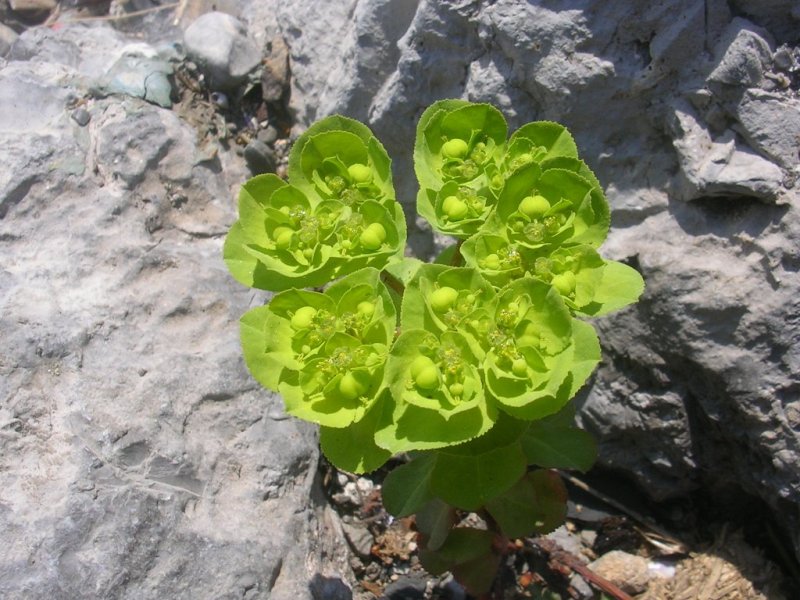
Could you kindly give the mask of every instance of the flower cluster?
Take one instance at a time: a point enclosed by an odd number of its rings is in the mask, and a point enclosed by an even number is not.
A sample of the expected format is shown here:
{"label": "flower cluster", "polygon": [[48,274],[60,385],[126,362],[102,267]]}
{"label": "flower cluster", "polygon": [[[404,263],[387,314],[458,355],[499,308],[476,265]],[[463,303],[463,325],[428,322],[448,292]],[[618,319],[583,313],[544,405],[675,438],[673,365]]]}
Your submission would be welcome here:
{"label": "flower cluster", "polygon": [[406,232],[402,209],[395,200],[389,158],[383,148],[365,125],[343,117],[331,117],[312,126],[300,138],[289,156],[289,183],[271,174],[254,177],[243,186],[239,196],[239,219],[232,227],[226,239],[224,257],[232,274],[244,285],[274,291],[286,290],[295,287],[316,287],[367,266],[381,268],[395,256],[402,256]]}

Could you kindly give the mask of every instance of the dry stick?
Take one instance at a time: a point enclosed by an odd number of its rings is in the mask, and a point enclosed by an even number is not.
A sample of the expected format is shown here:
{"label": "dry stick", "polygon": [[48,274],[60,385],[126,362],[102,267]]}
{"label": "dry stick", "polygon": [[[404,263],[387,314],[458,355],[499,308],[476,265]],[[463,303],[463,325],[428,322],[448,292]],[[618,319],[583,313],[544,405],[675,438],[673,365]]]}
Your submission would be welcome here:
{"label": "dry stick", "polygon": [[179,7],[180,3],[176,2],[174,3],[148,8],[119,15],[108,15],[85,17],[78,17],[62,21],[57,21],[58,24],[63,24],[88,21],[113,21],[126,19],[144,15],[150,13]]}
{"label": "dry stick", "polygon": [[173,26],[177,26],[182,18],[189,0],[181,0],[175,14],[173,21]]}
{"label": "dry stick", "polygon": [[547,553],[551,560],[564,565],[582,576],[585,580],[617,600],[633,600],[633,598],[614,584],[603,577],[595,573],[583,564],[579,559],[569,552],[563,549],[551,540],[543,537],[539,537],[531,540],[535,545]]}
{"label": "dry stick", "polygon": [[612,498],[593,488],[579,479],[560,470],[559,472],[561,476],[580,489],[592,495],[616,509],[628,515],[640,523],[646,526],[667,540],[679,547],[684,551],[686,546],[667,531],[656,525],[642,515]]}

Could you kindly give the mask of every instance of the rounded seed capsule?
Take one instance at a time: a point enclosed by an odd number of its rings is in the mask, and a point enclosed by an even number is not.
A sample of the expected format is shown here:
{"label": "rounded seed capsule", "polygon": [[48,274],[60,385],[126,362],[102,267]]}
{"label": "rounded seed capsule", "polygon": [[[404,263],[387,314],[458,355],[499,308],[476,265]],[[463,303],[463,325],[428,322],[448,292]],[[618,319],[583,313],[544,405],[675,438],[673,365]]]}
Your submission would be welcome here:
{"label": "rounded seed capsule", "polygon": [[368,166],[358,163],[348,166],[348,173],[352,180],[357,183],[369,183],[372,179],[372,170]]}
{"label": "rounded seed capsule", "polygon": [[357,306],[357,310],[358,314],[363,315],[367,317],[371,317],[375,311],[375,304],[371,302],[367,301],[361,301]]}
{"label": "rounded seed capsule", "polygon": [[524,197],[519,205],[519,211],[529,217],[540,216],[547,212],[551,206],[548,200],[544,196],[538,195],[528,196]]}
{"label": "rounded seed capsule", "polygon": [[512,371],[515,376],[521,377],[527,374],[527,364],[524,358],[516,358],[512,363]]}
{"label": "rounded seed capsule", "polygon": [[426,390],[432,390],[439,387],[439,370],[435,365],[431,364],[418,372],[414,379],[415,385],[420,388]]}
{"label": "rounded seed capsule", "polygon": [[464,218],[468,212],[468,205],[456,196],[447,196],[443,202],[442,209],[445,214],[451,220],[459,220]]}
{"label": "rounded seed capsule", "polygon": [[533,157],[532,154],[526,152],[519,155],[514,159],[514,163],[513,167],[518,168],[522,166],[526,165],[533,161]]}
{"label": "rounded seed capsule", "polygon": [[366,386],[359,382],[353,374],[348,371],[341,378],[338,385],[338,389],[343,398],[349,400],[355,400],[366,392]]}
{"label": "rounded seed capsule", "polygon": [[436,312],[443,312],[450,308],[456,301],[458,293],[455,289],[446,286],[438,289],[431,293],[429,298],[431,306]]}
{"label": "rounded seed capsule", "polygon": [[316,316],[317,310],[310,306],[305,306],[298,309],[291,318],[290,324],[293,329],[297,330],[309,328],[315,316]]}
{"label": "rounded seed capsule", "polygon": [[409,370],[410,374],[412,378],[416,378],[423,370],[429,367],[435,367],[435,364],[432,359],[431,359],[426,356],[420,355],[414,359],[411,364]]}
{"label": "rounded seed capsule", "polygon": [[483,261],[482,267],[489,270],[500,270],[500,260],[498,255],[494,253],[487,255]]}
{"label": "rounded seed capsule", "polygon": [[568,295],[575,291],[576,283],[576,278],[574,273],[570,271],[565,272],[554,276],[551,283],[562,295]]}
{"label": "rounded seed capsule", "polygon": [[375,250],[379,249],[386,238],[386,232],[384,227],[378,223],[372,223],[362,232],[359,238],[360,245],[369,250]]}
{"label": "rounded seed capsule", "polygon": [[452,396],[458,397],[463,396],[464,388],[463,384],[459,383],[454,383],[449,386],[449,390]]}
{"label": "rounded seed capsule", "polygon": [[277,249],[284,250],[290,247],[293,237],[294,232],[291,228],[280,226],[273,231],[273,237]]}
{"label": "rounded seed capsule", "polygon": [[468,151],[468,145],[463,139],[454,138],[444,143],[441,150],[443,155],[448,158],[461,158],[465,157]]}

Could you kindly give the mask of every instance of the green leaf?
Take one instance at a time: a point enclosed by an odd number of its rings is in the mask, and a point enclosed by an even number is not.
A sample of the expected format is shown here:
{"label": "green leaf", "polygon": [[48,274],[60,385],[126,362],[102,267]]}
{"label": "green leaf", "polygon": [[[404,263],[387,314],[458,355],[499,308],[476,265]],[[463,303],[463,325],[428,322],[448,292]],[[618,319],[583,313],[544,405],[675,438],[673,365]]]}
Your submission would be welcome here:
{"label": "green leaf", "polygon": [[352,119],[338,115],[333,115],[316,122],[297,139],[290,153],[288,171],[290,183],[301,189],[311,198],[338,197],[329,190],[326,194],[320,186],[325,186],[324,175],[337,175],[348,180],[347,169],[351,164],[362,164],[368,166],[373,173],[372,182],[362,185],[349,181],[348,189],[365,191],[367,199],[372,199],[385,204],[394,203],[395,196],[391,178],[390,160],[384,148],[366,125]]}
{"label": "green leaf", "polygon": [[476,511],[493,498],[508,489],[525,473],[526,459],[519,444],[511,444],[473,455],[451,453],[448,449],[440,449],[431,479],[431,487],[434,493],[446,502],[464,510]]}
{"label": "green leaf", "polygon": [[413,279],[419,269],[424,263],[418,259],[410,257],[404,257],[395,262],[393,262],[387,265],[384,270],[388,272],[405,286]]}
{"label": "green leaf", "polygon": [[591,324],[574,319],[572,326],[572,344],[573,352],[570,370],[569,386],[561,389],[560,401],[562,405],[575,396],[599,363],[601,356],[600,344],[594,328]]}
{"label": "green leaf", "polygon": [[444,502],[437,498],[433,498],[416,512],[415,522],[418,530],[425,536],[425,549],[433,551],[439,549],[445,541],[451,530],[458,520],[455,509]]}
{"label": "green leaf", "polygon": [[252,201],[259,205],[262,209],[269,206],[269,200],[275,191],[283,187],[287,186],[287,183],[274,174],[262,174],[250,179],[242,185],[239,195],[239,206],[241,211],[242,202]]}
{"label": "green leaf", "polygon": [[562,524],[566,517],[567,492],[558,474],[552,471],[538,470],[528,474],[507,491],[487,504],[487,510],[498,523],[506,536],[513,538],[523,537],[536,533],[542,534],[552,531]]}
{"label": "green leaf", "polygon": [[547,121],[537,121],[524,125],[514,132],[509,141],[509,146],[522,139],[529,141],[533,148],[542,148],[545,152],[537,157],[539,162],[556,157],[578,157],[578,150],[573,138],[567,129],[558,123]]}
{"label": "green leaf", "polygon": [[369,411],[364,418],[345,428],[320,427],[320,442],[323,453],[331,463],[341,470],[359,474],[373,471],[381,466],[391,457],[391,453],[377,446],[374,441],[374,432],[380,413],[380,406],[376,406]]}
{"label": "green leaf", "polygon": [[489,591],[496,575],[501,559],[500,555],[493,551],[494,536],[488,531],[469,528],[454,528],[440,548],[434,551],[424,548],[420,550],[420,560],[424,568],[433,574],[438,575],[448,571],[452,572],[457,581],[463,585],[469,593],[475,596],[481,596]]}
{"label": "green leaf", "polygon": [[416,450],[429,450],[460,443],[481,435],[490,429],[497,417],[498,412],[495,406],[482,401],[477,402],[465,409],[445,416],[435,408],[426,408],[415,404],[399,402],[391,406],[391,415],[382,422],[381,426],[376,432],[376,443],[394,453]]}
{"label": "green leaf", "polygon": [[560,157],[554,157],[543,161],[541,165],[542,170],[553,169],[561,169],[573,171],[585,179],[598,189],[602,191],[602,186],[594,173],[585,162],[576,158],[562,156]]}
{"label": "green leaf", "polygon": [[426,453],[401,466],[394,468],[385,479],[382,488],[383,504],[387,511],[396,517],[405,517],[417,512],[434,497],[430,487],[430,478],[435,462],[435,454]]}
{"label": "green leaf", "polygon": [[436,102],[428,107],[421,116],[417,126],[413,157],[415,172],[421,188],[438,189],[441,185],[440,177],[434,168],[436,159],[434,152],[438,154],[444,134],[441,129],[441,119],[450,111],[468,105],[467,101],[456,99],[444,99]]}
{"label": "green leaf", "polygon": [[[487,172],[501,156],[507,133],[507,126],[503,115],[491,105],[470,103],[462,100],[441,100],[430,106],[423,114],[418,125],[414,154],[415,171],[422,190],[429,189],[437,192],[447,180],[455,180],[477,189],[488,188],[490,183]],[[466,152],[455,156],[444,152],[445,144],[457,139]],[[461,170],[469,164],[468,171]]]}
{"label": "green leaf", "polygon": [[521,443],[529,463],[542,467],[548,468],[571,469],[585,472],[589,470],[596,459],[596,445],[591,435],[580,429],[573,427],[555,427],[543,422],[533,422],[522,438]]}
{"label": "green leaf", "polygon": [[271,328],[271,334],[277,336],[286,338],[286,345],[289,345],[288,339],[292,333],[287,331],[288,327],[282,326],[270,311],[268,306],[261,306],[250,310],[240,318],[240,334],[245,362],[252,375],[261,385],[270,390],[277,391],[280,375],[287,361],[281,360],[273,353],[267,353],[267,330]]}
{"label": "green leaf", "polygon": [[595,316],[604,315],[636,302],[644,290],[644,282],[640,274],[632,267],[616,261],[607,261],[602,273],[602,278],[595,291],[592,303],[582,308],[581,312],[588,315]]}
{"label": "green leaf", "polygon": [[459,527],[452,530],[443,544],[435,551],[424,550],[420,552],[420,558],[426,570],[434,575],[440,575],[447,571],[452,571],[453,568],[490,554],[492,549],[493,535],[489,531],[463,527]]}

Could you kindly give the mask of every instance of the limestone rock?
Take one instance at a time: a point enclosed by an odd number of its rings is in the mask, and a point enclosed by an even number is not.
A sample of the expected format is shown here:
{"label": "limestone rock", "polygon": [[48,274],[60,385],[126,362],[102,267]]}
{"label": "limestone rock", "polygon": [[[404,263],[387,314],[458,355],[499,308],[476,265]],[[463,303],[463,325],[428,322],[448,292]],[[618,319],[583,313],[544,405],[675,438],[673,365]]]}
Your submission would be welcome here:
{"label": "limestone rock", "polygon": [[100,83],[98,91],[104,94],[124,94],[143,99],[168,109],[172,105],[171,96],[172,89],[169,79],[173,73],[171,65],[157,56],[126,53],[113,64]]}
{"label": "limestone rock", "polygon": [[[60,63],[48,63],[29,46],[27,59],[0,64],[0,237],[4,259],[0,274],[0,322],[4,349],[0,362],[0,527],[7,535],[0,551],[0,596],[9,600],[88,597],[173,598],[312,598],[313,578],[323,576],[345,588],[346,569],[326,557],[343,556],[343,537],[327,513],[316,481],[317,439],[314,427],[285,417],[280,398],[268,393],[250,378],[242,362],[237,321],[243,312],[266,298],[233,282],[220,256],[224,232],[235,217],[234,192],[247,173],[222,152],[216,162],[197,159],[195,132],[172,112],[129,96],[93,99],[79,67],[92,60],[70,41],[76,33],[65,27],[62,34],[48,31],[40,48],[45,55],[57,46],[67,49]],[[92,117],[83,128],[71,118],[76,101]]]}
{"label": "limestone rock", "polygon": [[248,36],[243,23],[233,16],[223,13],[211,12],[201,16],[188,27],[184,34],[184,41],[188,55],[205,69],[214,89],[231,89],[242,83],[248,75],[258,67],[261,59],[261,51]]}
{"label": "limestone rock", "polygon": [[800,175],[800,101],[788,95],[767,92],[757,89],[748,89],[735,109],[735,115],[739,124],[736,128],[754,149],[758,150],[779,165]]}
{"label": "limestone rock", "polygon": [[2,23],[0,23],[0,57],[5,57],[9,52],[13,43],[15,42],[19,35],[14,30]]}
{"label": "limestone rock", "polygon": [[730,25],[718,45],[717,53],[719,57],[717,64],[706,79],[711,82],[744,87],[756,86],[762,82],[765,70],[771,62],[772,53],[768,41],[763,37],[755,26],[745,19],[737,18]]}
{"label": "limestone rock", "polygon": [[[674,138],[673,143],[679,155],[681,173],[674,190],[678,198],[685,200],[711,196],[750,196],[773,202],[780,193],[784,175],[778,166],[756,154],[738,141],[734,132],[729,129],[715,140],[699,122],[690,109],[679,106],[676,110],[673,123]],[[759,120],[755,120],[759,127],[771,127]]]}

